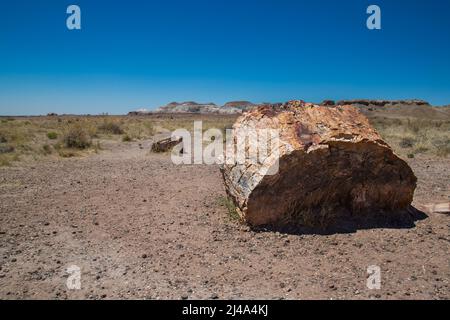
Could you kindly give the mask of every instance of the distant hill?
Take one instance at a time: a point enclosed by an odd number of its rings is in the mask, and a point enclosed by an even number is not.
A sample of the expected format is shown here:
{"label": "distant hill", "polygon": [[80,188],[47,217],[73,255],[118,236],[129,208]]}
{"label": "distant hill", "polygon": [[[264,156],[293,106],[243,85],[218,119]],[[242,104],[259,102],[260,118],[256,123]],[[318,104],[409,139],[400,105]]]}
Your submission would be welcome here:
{"label": "distant hill", "polygon": [[232,114],[241,113],[245,111],[258,105],[252,103],[248,101],[235,101],[229,102],[223,105],[224,106],[219,106],[214,103],[198,103],[193,101],[179,102],[172,102],[166,105],[160,107],[153,111],[142,109],[130,112],[129,115],[140,115],[150,113],[193,113],[206,114],[210,113],[223,114]]}
{"label": "distant hill", "polygon": [[[436,107],[431,106],[427,101],[417,99],[395,100],[354,99],[352,100],[341,100],[336,102],[332,100],[324,100],[320,105],[332,106],[335,105],[352,105],[359,108],[361,112],[370,117],[378,116],[394,118],[399,117],[409,117],[433,119],[450,119],[450,106]],[[129,115],[140,115],[160,113],[171,113],[208,114],[239,114],[263,104],[255,104],[249,101],[233,101],[225,103],[222,107],[211,102],[207,103],[199,103],[192,101],[185,102],[172,102],[160,107],[153,111],[142,109],[130,112]]]}
{"label": "distant hill", "polygon": [[342,100],[337,102],[338,105],[351,105],[374,106],[378,106],[382,107],[386,106],[405,105],[429,106],[431,105],[426,101],[418,99],[398,100],[385,100],[379,99],[381,100],[365,99],[355,99],[353,100]]}
{"label": "distant hill", "polygon": [[176,102],[172,102],[168,104],[157,109],[155,112],[170,113],[213,113],[217,112],[218,108],[217,104],[211,103],[199,103],[191,101],[183,102],[180,103]]}
{"label": "distant hill", "polygon": [[338,101],[337,104],[344,105],[349,104],[358,107],[361,111],[363,113],[370,117],[379,116],[390,118],[400,118],[409,117],[413,118],[440,119],[450,119],[450,108],[436,107],[431,106],[428,102],[422,100],[413,99],[409,100],[348,100]]}

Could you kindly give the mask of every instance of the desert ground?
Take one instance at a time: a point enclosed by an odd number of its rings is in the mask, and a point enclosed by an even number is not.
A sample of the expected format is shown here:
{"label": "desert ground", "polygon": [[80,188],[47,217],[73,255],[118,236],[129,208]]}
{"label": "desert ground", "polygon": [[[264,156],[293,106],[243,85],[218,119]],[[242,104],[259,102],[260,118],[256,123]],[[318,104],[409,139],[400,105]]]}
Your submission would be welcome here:
{"label": "desert ground", "polygon": [[[166,115],[140,117],[113,116],[93,117],[29,117],[1,118],[0,131],[3,149],[0,171],[0,299],[360,299],[450,299],[450,215],[432,211],[433,204],[450,202],[450,118],[448,113],[415,117],[399,112],[377,112],[368,118],[392,147],[410,165],[418,179],[410,222],[400,221],[336,231],[308,232],[297,229],[282,230],[252,229],[238,221],[227,200],[220,171],[217,165],[173,165],[169,153],[151,153],[150,148],[159,135],[179,127],[191,127],[194,119],[203,119],[205,127],[228,128],[234,122],[235,116]],[[366,285],[367,267],[375,264],[381,268],[381,289],[372,291]],[[69,290],[65,284],[69,275],[65,270],[74,264],[81,269],[81,290]],[[74,126],[83,139],[88,136],[89,143],[80,145],[67,138]]]}

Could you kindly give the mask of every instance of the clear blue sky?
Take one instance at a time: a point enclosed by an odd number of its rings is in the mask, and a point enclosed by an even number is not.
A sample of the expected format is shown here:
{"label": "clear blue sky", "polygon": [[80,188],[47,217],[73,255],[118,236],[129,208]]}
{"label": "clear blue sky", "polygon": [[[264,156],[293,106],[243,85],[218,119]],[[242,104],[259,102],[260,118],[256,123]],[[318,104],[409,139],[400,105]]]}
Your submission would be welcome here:
{"label": "clear blue sky", "polygon": [[[249,100],[257,102],[303,99],[309,101],[348,98],[422,98],[438,105],[450,103],[450,1],[446,0],[345,0],[341,1],[329,0],[304,1],[296,0],[115,0],[39,0],[2,0],[0,4],[0,114],[99,113],[121,114],[140,107],[153,108],[172,101],[190,100],[221,103],[231,100]],[[366,7],[371,4],[380,5],[382,12],[382,30],[372,32],[366,28]],[[66,7],[71,4],[80,5],[82,13],[82,30],[70,31],[66,28]]]}

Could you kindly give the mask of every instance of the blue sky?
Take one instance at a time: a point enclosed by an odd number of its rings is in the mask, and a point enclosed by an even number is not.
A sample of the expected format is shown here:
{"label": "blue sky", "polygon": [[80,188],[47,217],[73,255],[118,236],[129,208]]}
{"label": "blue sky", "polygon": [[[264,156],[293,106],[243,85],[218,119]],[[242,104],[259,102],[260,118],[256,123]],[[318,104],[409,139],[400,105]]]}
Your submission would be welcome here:
{"label": "blue sky", "polygon": [[[254,102],[274,102],[296,99],[311,101],[348,98],[421,98],[438,105],[450,103],[450,1],[444,0],[377,0],[311,1],[289,0],[126,0],[74,0],[8,1],[0,2],[0,114],[91,113],[121,114],[141,107],[152,108],[174,101],[190,100],[221,103],[232,100],[250,100]],[[366,27],[366,8],[371,4],[380,5],[382,12],[382,30],[369,31]],[[79,4],[82,14],[82,29],[71,31],[66,28],[66,7],[71,4]]]}

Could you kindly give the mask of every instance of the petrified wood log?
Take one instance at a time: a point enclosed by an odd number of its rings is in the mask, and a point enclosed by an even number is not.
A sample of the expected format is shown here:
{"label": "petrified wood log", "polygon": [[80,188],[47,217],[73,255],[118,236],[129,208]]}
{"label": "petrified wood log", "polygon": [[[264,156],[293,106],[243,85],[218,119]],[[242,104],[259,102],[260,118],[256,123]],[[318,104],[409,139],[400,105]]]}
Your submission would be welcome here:
{"label": "petrified wood log", "polygon": [[182,138],[179,138],[173,139],[170,137],[158,141],[152,144],[151,150],[154,152],[166,152],[171,150],[172,148],[182,142]]}
{"label": "petrified wood log", "polygon": [[261,174],[262,168],[275,165],[275,158],[260,164],[237,163],[226,164],[221,167],[227,193],[234,202],[242,218],[250,225],[275,225],[296,224],[312,226],[323,226],[336,221],[342,216],[361,216],[366,213],[391,212],[409,207],[412,201],[417,179],[407,163],[394,154],[392,150],[371,126],[365,116],[352,106],[341,106],[327,107],[314,105],[298,101],[291,101],[284,104],[261,106],[242,115],[233,126],[233,143],[236,147],[236,137],[239,132],[247,128],[264,129],[275,129],[279,131],[278,164],[278,171],[272,175]]}

